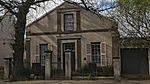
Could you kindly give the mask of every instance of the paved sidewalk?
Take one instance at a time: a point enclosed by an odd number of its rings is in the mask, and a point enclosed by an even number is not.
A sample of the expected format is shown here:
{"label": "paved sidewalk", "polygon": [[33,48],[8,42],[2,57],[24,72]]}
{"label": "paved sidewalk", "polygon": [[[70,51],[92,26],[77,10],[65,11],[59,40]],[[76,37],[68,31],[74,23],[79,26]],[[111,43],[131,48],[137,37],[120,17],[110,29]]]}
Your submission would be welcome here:
{"label": "paved sidewalk", "polygon": [[150,80],[121,80],[120,82],[116,82],[113,80],[39,80],[35,81],[25,81],[11,82],[6,82],[0,81],[0,84],[150,84]]}

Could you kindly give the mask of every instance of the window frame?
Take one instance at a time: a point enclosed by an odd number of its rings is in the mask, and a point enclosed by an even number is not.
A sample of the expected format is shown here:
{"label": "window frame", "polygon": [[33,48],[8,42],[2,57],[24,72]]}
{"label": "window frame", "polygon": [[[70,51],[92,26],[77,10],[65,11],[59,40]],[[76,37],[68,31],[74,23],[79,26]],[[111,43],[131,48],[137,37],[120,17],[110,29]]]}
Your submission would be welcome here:
{"label": "window frame", "polygon": [[50,44],[47,43],[45,44],[39,44],[39,57],[41,66],[45,66],[45,54],[46,56],[45,50],[44,52],[42,48],[44,45],[46,52],[48,49],[48,45]]}
{"label": "window frame", "polygon": [[[100,50],[101,50],[101,42],[91,42],[91,61],[92,61],[92,63],[101,63],[101,53]],[[93,46],[96,45],[97,47],[93,49]],[[94,49],[96,49],[96,51]],[[94,51],[93,51],[94,50]]]}
{"label": "window frame", "polygon": [[[63,28],[65,32],[70,31],[74,31],[74,14],[72,13],[65,13],[67,14],[63,14],[63,20],[64,18],[63,22],[64,28]],[[66,17],[68,15],[72,15],[72,23],[71,21],[67,22],[66,21],[65,15]],[[66,24],[68,23],[72,24],[72,29],[70,30],[69,31],[67,27],[66,29]]]}

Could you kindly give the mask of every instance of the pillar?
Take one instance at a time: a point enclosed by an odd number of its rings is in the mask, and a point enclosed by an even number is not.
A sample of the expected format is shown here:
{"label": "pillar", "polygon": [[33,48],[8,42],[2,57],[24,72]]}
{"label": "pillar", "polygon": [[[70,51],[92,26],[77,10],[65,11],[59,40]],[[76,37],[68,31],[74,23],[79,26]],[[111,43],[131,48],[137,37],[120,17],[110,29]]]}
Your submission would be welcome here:
{"label": "pillar", "polygon": [[4,58],[4,78],[5,80],[10,79],[11,72],[12,66],[12,61],[11,63],[12,59],[13,58]]}
{"label": "pillar", "polygon": [[50,79],[52,75],[52,51],[46,51],[45,62],[45,79]]}
{"label": "pillar", "polygon": [[112,31],[112,54],[113,60],[114,74],[114,80],[118,80],[116,81],[120,80],[121,76],[120,78],[121,70],[121,65],[120,52],[120,44],[119,40],[120,36],[118,31],[117,28],[116,29]]}
{"label": "pillar", "polygon": [[66,51],[65,52],[65,74],[66,78],[71,79],[72,78],[71,73],[72,73],[71,68],[71,52],[72,51],[68,50]]}

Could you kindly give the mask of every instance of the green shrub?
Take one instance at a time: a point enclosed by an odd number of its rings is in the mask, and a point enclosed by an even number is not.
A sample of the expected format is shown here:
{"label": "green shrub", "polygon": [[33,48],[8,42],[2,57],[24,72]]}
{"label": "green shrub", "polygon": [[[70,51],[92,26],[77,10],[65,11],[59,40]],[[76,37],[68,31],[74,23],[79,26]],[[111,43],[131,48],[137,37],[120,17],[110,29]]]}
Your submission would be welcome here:
{"label": "green shrub", "polygon": [[22,69],[22,70],[18,72],[23,78],[28,79],[30,78],[30,73],[31,75],[32,71],[30,68],[26,68]]}
{"label": "green shrub", "polygon": [[84,66],[80,69],[72,73],[74,76],[113,76],[114,70],[113,72],[113,67],[112,66],[108,66],[96,67],[96,64],[91,63],[89,64],[88,64]]}
{"label": "green shrub", "polygon": [[112,66],[104,66],[102,67],[98,67],[96,71],[96,74],[99,76],[113,76],[114,72],[114,71]]}
{"label": "green shrub", "polygon": [[19,69],[13,68],[10,75],[10,79],[8,80],[12,81],[16,81],[20,80],[18,81],[22,80],[26,80],[30,79],[30,75],[32,71],[30,68],[21,68]]}
{"label": "green shrub", "polygon": [[90,63],[86,65],[85,65],[80,69],[72,73],[73,75],[82,76],[90,76],[88,75],[92,76],[95,75],[96,69],[96,68],[95,64],[91,63]]}
{"label": "green shrub", "polygon": [[52,69],[52,74],[53,76],[57,76],[64,75],[64,73],[62,69]]}

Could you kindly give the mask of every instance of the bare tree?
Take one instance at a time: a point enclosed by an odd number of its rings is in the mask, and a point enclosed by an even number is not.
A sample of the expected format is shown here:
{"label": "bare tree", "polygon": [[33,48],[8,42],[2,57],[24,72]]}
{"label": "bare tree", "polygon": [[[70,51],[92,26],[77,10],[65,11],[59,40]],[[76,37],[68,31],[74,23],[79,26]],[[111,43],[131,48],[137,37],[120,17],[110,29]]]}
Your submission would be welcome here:
{"label": "bare tree", "polygon": [[122,26],[125,26],[120,28],[123,28],[120,30],[124,30],[126,33],[126,35],[132,37],[130,36],[137,37],[145,37],[150,36],[150,1],[148,0],[117,0],[116,3],[118,6],[119,4],[118,9],[117,7],[114,11],[115,13],[113,14],[114,16]]}
{"label": "bare tree", "polygon": [[[119,23],[119,29],[121,36],[126,37],[145,37],[150,36],[150,1],[148,0],[80,0],[85,8],[88,10],[90,10],[94,11],[99,14],[104,14],[102,15],[108,16],[115,20]],[[107,3],[107,1],[111,1],[111,4]],[[105,6],[105,5],[109,4],[109,6]]]}
{"label": "bare tree", "polygon": [[15,36],[14,44],[12,44],[13,49],[14,51],[13,55],[14,61],[14,66],[12,74],[12,80],[20,80],[24,79],[23,70],[24,69],[23,62],[24,45],[24,40],[25,30],[27,18],[27,14],[28,14],[30,9],[33,8],[35,7],[33,6],[40,6],[40,2],[41,3],[48,1],[54,1],[52,0],[0,0],[0,11],[8,10],[8,12],[9,12],[15,16],[16,20],[14,27],[15,29],[15,34],[14,38]]}

